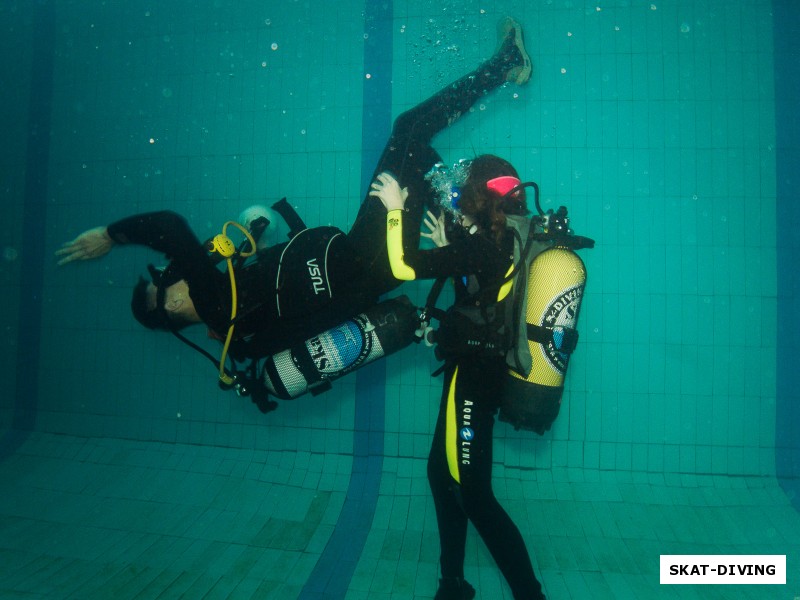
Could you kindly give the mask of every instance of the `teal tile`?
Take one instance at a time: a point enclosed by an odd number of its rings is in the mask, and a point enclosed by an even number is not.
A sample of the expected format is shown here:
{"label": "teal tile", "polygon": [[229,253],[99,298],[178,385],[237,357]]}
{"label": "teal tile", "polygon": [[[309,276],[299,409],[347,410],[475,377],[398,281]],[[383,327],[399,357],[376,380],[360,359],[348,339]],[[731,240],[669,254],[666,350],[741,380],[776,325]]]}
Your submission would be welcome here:
{"label": "teal tile", "polygon": [[[533,85],[504,93],[440,143],[445,152],[465,149],[509,152],[540,184],[550,204],[568,203],[576,230],[596,236],[599,248],[586,253],[591,280],[582,320],[582,346],[571,367],[562,415],[544,439],[497,435],[498,487],[512,498],[525,493],[509,481],[519,471],[564,505],[574,481],[652,479],[651,494],[636,494],[632,515],[651,497],[663,501],[664,472],[674,485],[702,487],[701,478],[672,478],[675,472],[713,473],[715,485],[736,488],[726,475],[773,473],[775,353],[751,351],[771,345],[777,329],[774,215],[774,90],[769,3],[763,2],[710,13],[707,4],[672,6],[617,2],[586,10],[560,3],[520,8],[537,68]],[[293,196],[309,221],[349,225],[358,206],[363,38],[361,8],[346,4],[316,12],[287,38],[284,28],[305,18],[291,4],[253,18],[253,4],[248,2],[209,14],[97,6],[90,13],[70,13],[58,39],[72,41],[58,56],[51,168],[55,205],[47,221],[80,230],[87,215],[100,222],[137,210],[168,207],[188,213],[200,232],[211,231],[238,199]],[[247,403],[221,399],[200,368],[169,345],[164,358],[151,356],[159,342],[126,322],[127,286],[97,289],[96,275],[120,281],[128,277],[131,253],[91,270],[74,270],[68,287],[85,286],[93,292],[69,298],[60,273],[48,291],[63,302],[59,311],[45,311],[52,379],[44,381],[38,429],[68,435],[164,441],[159,453],[100,445],[65,456],[66,463],[24,475],[49,482],[25,510],[43,509],[74,524],[104,498],[119,499],[119,512],[94,515],[94,524],[142,526],[183,537],[199,526],[204,535],[228,539],[247,530],[232,517],[237,509],[254,528],[272,500],[260,485],[224,485],[229,478],[305,490],[336,490],[337,498],[318,534],[335,525],[352,466],[353,401],[323,397],[300,399],[263,418]],[[407,2],[395,3],[393,85],[394,115],[474,58],[492,52],[494,32],[481,33],[486,15],[461,6],[464,20],[442,27],[438,15]],[[437,544],[424,468],[438,397],[438,385],[414,359],[397,367],[408,410],[387,404],[387,428],[382,495],[408,497],[407,513],[425,512],[425,520],[404,526]],[[244,578],[241,582],[142,570],[140,576],[115,578],[116,589],[163,590],[165,594],[296,597],[304,579],[298,573],[291,583]],[[656,587],[642,575],[601,571],[585,553],[566,548],[567,575],[551,569],[542,574],[551,596],[587,587],[602,598],[608,581],[621,597],[695,597]],[[435,589],[437,552],[432,549],[414,583],[411,563],[395,569],[403,590],[430,597]],[[94,324],[79,331],[59,323],[82,323],[95,293],[112,294],[93,312],[96,323],[116,323],[112,332]],[[719,535],[720,547],[749,536],[745,511]],[[479,567],[491,591],[508,594],[494,567]],[[257,458],[217,458],[224,447],[262,450]],[[66,346],[99,349],[82,357],[85,366],[56,350]],[[52,582],[80,592],[81,568],[72,579],[55,572]],[[578,520],[589,538],[601,538],[595,517]],[[744,342],[734,334],[744,321],[760,342]],[[207,455],[175,450],[179,441],[212,450]],[[125,474],[98,466],[110,452]],[[460,37],[465,27],[476,28],[476,43],[464,45]],[[174,503],[170,511],[143,509],[142,502]],[[376,523],[404,519],[382,508]],[[359,592],[369,598],[374,568]],[[561,520],[568,525],[577,508],[568,505]],[[80,545],[65,532],[59,535],[74,550]],[[701,503],[684,489],[680,502]],[[110,354],[130,356],[120,367]],[[65,450],[61,439],[45,451]],[[354,376],[342,383],[352,395]],[[79,405],[62,396],[82,396]]]}

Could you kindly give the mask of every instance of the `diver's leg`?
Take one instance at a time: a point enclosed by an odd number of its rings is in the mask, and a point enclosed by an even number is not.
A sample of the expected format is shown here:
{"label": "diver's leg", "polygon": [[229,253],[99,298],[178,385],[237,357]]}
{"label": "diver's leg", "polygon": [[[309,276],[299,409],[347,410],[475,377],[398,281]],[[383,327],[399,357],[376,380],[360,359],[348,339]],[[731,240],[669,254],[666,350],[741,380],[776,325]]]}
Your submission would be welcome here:
{"label": "diver's leg", "polygon": [[[445,383],[444,390],[438,418],[427,466],[428,479],[434,502],[440,541],[441,573],[443,580],[458,585],[463,582],[466,539],[468,520],[456,496],[455,483],[450,473],[447,460],[446,433],[446,407],[449,385]],[[444,378],[446,382],[451,381],[453,373],[450,368]]]}
{"label": "diver's leg", "polygon": [[539,581],[535,576],[529,555],[520,531],[494,496],[492,485],[493,433],[495,407],[492,400],[498,396],[497,386],[506,375],[506,368],[502,359],[488,361],[474,360],[462,361],[456,395],[458,407],[470,407],[463,420],[468,420],[471,437],[467,458],[461,457],[460,466],[460,487],[463,509],[483,540],[511,589],[515,599],[540,600],[544,598]]}
{"label": "diver's leg", "polygon": [[[444,88],[422,103],[400,115],[394,122],[392,133],[374,172],[373,177],[382,172],[390,172],[409,193],[406,209],[411,216],[412,226],[404,229],[404,235],[413,236],[412,243],[418,243],[420,226],[426,206],[431,203],[432,190],[424,175],[442,158],[430,144],[435,135],[453,123],[482,97],[509,80],[524,84],[530,78],[530,61],[524,47],[521,27],[512,19],[505,19],[499,26],[500,45],[494,55],[472,72]],[[362,267],[369,271],[381,293],[396,287],[400,282],[391,275],[385,241],[385,209],[378,198],[367,194],[348,236],[362,262]],[[527,64],[527,76],[520,76],[520,70],[525,70]]]}
{"label": "diver's leg", "polygon": [[[386,170],[391,170],[403,186],[409,185],[403,179],[406,165],[424,163],[439,156],[420,151],[430,147],[433,137],[438,133],[455,122],[481,98],[511,79],[521,84],[527,82],[530,77],[530,61],[524,47],[521,27],[512,18],[501,22],[499,31],[500,43],[494,55],[475,70],[447,86],[425,101],[396,118],[391,138],[383,157],[377,168],[376,173]],[[527,69],[526,76],[520,75],[520,70]],[[417,171],[413,168],[410,176]]]}

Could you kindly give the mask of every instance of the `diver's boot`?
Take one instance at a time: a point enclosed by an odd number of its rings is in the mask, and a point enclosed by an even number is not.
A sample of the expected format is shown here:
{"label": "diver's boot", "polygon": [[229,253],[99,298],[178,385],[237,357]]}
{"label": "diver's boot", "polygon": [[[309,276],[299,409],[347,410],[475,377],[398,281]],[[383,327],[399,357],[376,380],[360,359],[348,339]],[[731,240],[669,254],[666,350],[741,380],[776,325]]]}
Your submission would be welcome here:
{"label": "diver's boot", "polygon": [[521,25],[511,17],[505,17],[498,24],[497,28],[499,44],[492,60],[500,60],[505,68],[505,80],[520,85],[524,84],[530,79],[532,71],[532,63],[524,45],[523,31]]}
{"label": "diver's boot", "polygon": [[461,577],[442,577],[439,582],[439,587],[434,597],[434,600],[472,600],[476,594],[475,589]]}

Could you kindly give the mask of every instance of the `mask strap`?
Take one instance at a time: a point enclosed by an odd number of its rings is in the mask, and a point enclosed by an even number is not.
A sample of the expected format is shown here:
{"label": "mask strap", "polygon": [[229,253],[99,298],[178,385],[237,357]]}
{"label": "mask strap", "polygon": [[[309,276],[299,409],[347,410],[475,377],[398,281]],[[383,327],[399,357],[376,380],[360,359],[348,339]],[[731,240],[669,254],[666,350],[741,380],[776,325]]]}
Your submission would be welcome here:
{"label": "mask strap", "polygon": [[537,184],[531,181],[522,183],[518,178],[511,176],[502,176],[488,181],[486,185],[489,190],[499,194],[506,200],[515,198],[519,192],[528,187],[534,188],[534,197],[536,209],[540,215],[544,214],[540,204],[539,195],[539,188]]}
{"label": "mask strap", "polygon": [[487,189],[501,196],[505,196],[514,189],[521,185],[521,181],[517,177],[509,176],[500,176],[487,181],[486,185]]}

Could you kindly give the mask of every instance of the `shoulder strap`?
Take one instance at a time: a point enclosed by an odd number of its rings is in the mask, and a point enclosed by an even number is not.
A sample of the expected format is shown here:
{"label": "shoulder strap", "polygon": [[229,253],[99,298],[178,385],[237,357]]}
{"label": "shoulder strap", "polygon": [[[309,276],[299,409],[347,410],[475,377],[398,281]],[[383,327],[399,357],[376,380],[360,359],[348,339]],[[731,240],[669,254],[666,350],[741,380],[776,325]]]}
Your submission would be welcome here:
{"label": "shoulder strap", "polygon": [[429,317],[433,317],[440,321],[445,313],[444,311],[436,307],[436,303],[448,278],[446,277],[440,277],[434,281],[427,297],[421,318],[422,321],[428,321]]}
{"label": "shoulder strap", "polygon": [[[520,244],[519,256],[516,260],[514,267],[516,280],[512,289],[512,307],[508,312],[510,321],[510,330],[514,339],[505,359],[510,367],[517,373],[526,373],[529,368],[530,359],[526,336],[521,335],[526,317],[528,272],[528,267],[533,258],[533,245],[536,236],[535,232],[536,228],[532,221],[528,219],[526,224],[527,228],[526,237],[523,243],[519,230],[514,229],[515,237],[515,242]],[[543,249],[539,249],[536,255]]]}
{"label": "shoulder strap", "polygon": [[289,239],[293,238],[299,233],[308,228],[304,222],[293,207],[289,203],[285,197],[273,204],[271,208],[277,212],[285,221],[289,228]]}
{"label": "shoulder strap", "polygon": [[[544,247],[537,248],[536,252],[531,256],[534,247],[534,243],[543,241],[541,235],[536,233],[536,227],[530,218],[525,217],[507,216],[507,227],[514,239],[514,254],[512,268],[505,274],[492,283],[479,290],[482,294],[492,290],[499,290],[503,285],[519,276],[523,278],[523,282],[527,280],[527,267],[536,254],[542,251]],[[426,300],[425,309],[427,313],[437,318],[444,312],[434,306],[448,278],[439,278],[433,284]],[[515,305],[519,300],[519,293],[515,297]]]}

